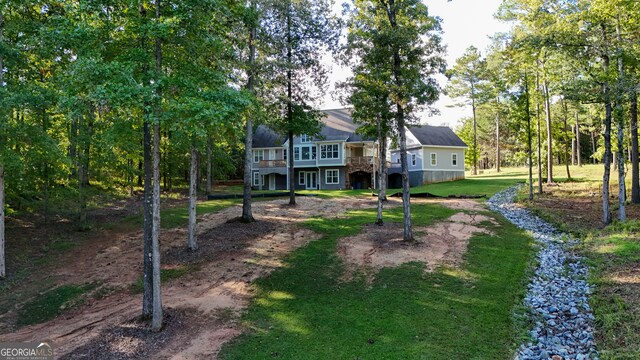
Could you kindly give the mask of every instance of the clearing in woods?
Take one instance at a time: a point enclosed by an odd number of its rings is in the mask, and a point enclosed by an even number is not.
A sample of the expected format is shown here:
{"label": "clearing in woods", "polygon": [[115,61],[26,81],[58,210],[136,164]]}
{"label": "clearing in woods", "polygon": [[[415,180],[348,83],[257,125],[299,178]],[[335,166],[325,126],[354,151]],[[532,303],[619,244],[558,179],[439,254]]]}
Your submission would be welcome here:
{"label": "clearing in woods", "polygon": [[[306,328],[284,320],[265,329],[261,319],[256,318],[256,312],[273,320],[293,310],[307,296],[306,310],[314,312],[317,298],[337,289],[355,286],[363,297],[380,286],[381,268],[404,272],[417,266],[420,272],[411,274],[410,281],[417,281],[418,288],[429,285],[423,295],[431,297],[430,290],[451,291],[451,296],[466,298],[468,290],[477,288],[486,296],[481,273],[471,269],[478,258],[486,258],[483,242],[506,242],[506,255],[513,259],[495,267],[497,273],[509,272],[508,280],[493,280],[507,287],[498,292],[499,306],[480,323],[497,328],[492,337],[500,338],[487,354],[505,354],[515,343],[511,313],[523,293],[519,289],[529,256],[528,238],[492,215],[478,201],[455,199],[414,199],[416,243],[408,244],[401,241],[401,216],[400,201],[392,198],[386,206],[386,223],[382,227],[369,225],[375,218],[375,198],[368,196],[347,196],[328,199],[313,197],[298,197],[298,206],[290,208],[283,199],[254,203],[254,213],[259,221],[249,224],[235,222],[241,210],[236,206],[200,216],[198,228],[200,250],[194,253],[186,250],[186,229],[182,227],[162,231],[163,269],[167,279],[163,284],[163,303],[168,312],[163,332],[153,333],[138,319],[141,303],[139,291],[142,251],[141,231],[105,233],[91,243],[69,249],[46,274],[37,274],[39,284],[44,277],[56,285],[93,284],[92,293],[54,319],[43,323],[14,328],[23,303],[4,313],[0,319],[3,325],[2,341],[23,341],[54,340],[57,355],[63,358],[197,358],[217,356],[224,344],[236,338],[220,356],[227,358],[246,358],[248,349],[254,359],[273,352],[289,358],[301,356],[294,349],[313,349],[332,340],[319,334],[313,343],[297,343],[286,336],[297,337],[295,327]],[[297,293],[293,309],[265,308],[265,301],[286,300],[294,290],[274,291],[264,284],[272,284],[277,288],[319,286],[311,293]],[[268,346],[256,351],[251,341],[263,336],[276,336],[274,351]],[[393,348],[402,342],[391,326],[389,346]],[[336,330],[332,336],[340,334],[344,329],[325,318],[325,325]],[[412,343],[427,345],[433,340],[418,334]],[[491,268],[498,259],[494,247],[489,258]],[[427,320],[434,314],[426,307],[420,316]],[[396,298],[388,305],[397,307],[407,299]],[[318,282],[315,276],[332,278],[330,284]],[[385,284],[390,291],[408,284]],[[362,306],[361,299],[351,299],[350,306]],[[472,252],[471,261],[466,251],[469,246]],[[442,326],[428,321],[429,326]],[[323,358],[322,351],[314,357]]]}

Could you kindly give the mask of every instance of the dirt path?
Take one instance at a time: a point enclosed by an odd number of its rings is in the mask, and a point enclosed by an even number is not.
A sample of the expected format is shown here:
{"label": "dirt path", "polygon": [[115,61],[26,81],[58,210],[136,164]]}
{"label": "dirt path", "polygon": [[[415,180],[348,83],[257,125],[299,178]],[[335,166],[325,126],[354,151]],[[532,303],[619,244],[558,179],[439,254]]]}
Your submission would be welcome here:
{"label": "dirt path", "polygon": [[424,227],[414,227],[415,243],[405,243],[402,238],[402,224],[396,223],[385,223],[384,226],[366,225],[364,231],[355,236],[340,239],[337,251],[346,264],[345,280],[351,279],[356,272],[364,273],[369,282],[373,281],[375,275],[381,268],[396,267],[407,262],[421,262],[426,264],[426,271],[432,271],[443,265],[457,266],[461,261],[463,256],[466,252],[469,239],[475,234],[493,234],[483,226],[487,224],[498,225],[494,218],[474,212],[487,210],[479,203],[471,200],[448,200],[436,202],[452,209],[467,211],[456,213],[443,221]]}
{"label": "dirt path", "polygon": [[200,217],[198,229],[200,248],[196,254],[186,251],[186,230],[181,228],[163,232],[160,239],[163,252],[163,269],[188,264],[196,264],[199,270],[163,285],[163,300],[168,316],[166,333],[174,335],[165,339],[147,331],[145,325],[134,321],[140,312],[141,296],[131,294],[129,287],[141,275],[142,233],[138,232],[102,238],[100,247],[86,246],[71,252],[63,260],[63,264],[51,274],[59,283],[76,284],[94,282],[119,290],[101,300],[94,300],[82,307],[46,323],[25,327],[15,332],[0,336],[1,341],[36,341],[46,339],[54,341],[57,355],[67,354],[67,358],[137,358],[148,353],[143,350],[154,344],[166,350],[152,357],[184,359],[199,358],[217,353],[222,344],[240,333],[235,320],[248,303],[252,293],[251,282],[282,266],[282,258],[290,252],[318,238],[318,234],[297,225],[314,215],[327,218],[343,216],[347,210],[375,207],[375,198],[355,198],[324,200],[310,197],[300,197],[295,208],[289,207],[284,199],[254,203],[254,214],[259,221],[248,225],[229,221],[240,214],[240,208],[236,206]]}
{"label": "dirt path", "polygon": [[[318,238],[317,234],[298,225],[314,215],[329,219],[343,217],[348,210],[376,208],[376,198],[349,198],[325,200],[311,197],[299,197],[297,206],[291,209],[283,199],[254,203],[253,209],[257,222],[245,225],[232,220],[241,213],[239,205],[199,217],[198,233],[199,249],[195,254],[186,250],[186,230],[182,228],[162,232],[161,239],[163,269],[188,265],[197,270],[162,285],[162,293],[166,319],[164,331],[157,333],[150,332],[146,324],[137,320],[141,305],[141,295],[131,293],[130,287],[142,273],[142,232],[116,234],[110,238],[108,232],[95,242],[99,246],[84,246],[69,253],[51,275],[61,284],[77,284],[95,282],[116,290],[100,300],[92,299],[84,306],[46,323],[25,327],[15,332],[0,336],[0,341],[39,341],[46,339],[54,341],[57,356],[66,359],[191,359],[214,358],[222,345],[242,332],[238,319],[248,305],[253,293],[252,282],[283,266],[282,260],[288,253]],[[402,233],[398,225],[387,224],[383,227],[370,226],[360,235],[341,240],[338,251],[352,267],[368,266],[374,268],[397,265],[409,261],[424,261],[431,268],[443,263],[455,264],[466,250],[466,243],[473,233],[489,231],[481,227],[483,222],[493,220],[483,215],[468,215],[487,209],[473,200],[449,200],[415,199],[414,203],[438,203],[461,211],[445,221],[426,228],[416,229],[416,233],[427,240],[410,247],[393,240]],[[400,205],[400,200],[391,199],[386,208]]]}

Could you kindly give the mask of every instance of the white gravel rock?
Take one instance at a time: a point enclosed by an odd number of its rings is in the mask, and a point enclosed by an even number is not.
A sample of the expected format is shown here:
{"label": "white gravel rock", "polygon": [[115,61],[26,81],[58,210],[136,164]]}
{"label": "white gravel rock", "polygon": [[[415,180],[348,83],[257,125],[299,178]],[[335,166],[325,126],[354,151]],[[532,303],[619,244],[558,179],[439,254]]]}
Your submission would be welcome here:
{"label": "white gravel rock", "polygon": [[587,281],[588,269],[583,263],[582,258],[568,251],[580,241],[558,231],[554,227],[522,207],[513,202],[519,187],[512,187],[496,194],[487,201],[488,207],[500,213],[515,225],[529,232],[536,242],[541,246],[537,255],[538,265],[528,287],[524,302],[530,310],[529,315],[534,325],[530,332],[533,342],[521,345],[514,359],[529,360],[551,359],[555,354],[565,359],[598,359],[593,332],[593,316],[587,300],[592,290]]}

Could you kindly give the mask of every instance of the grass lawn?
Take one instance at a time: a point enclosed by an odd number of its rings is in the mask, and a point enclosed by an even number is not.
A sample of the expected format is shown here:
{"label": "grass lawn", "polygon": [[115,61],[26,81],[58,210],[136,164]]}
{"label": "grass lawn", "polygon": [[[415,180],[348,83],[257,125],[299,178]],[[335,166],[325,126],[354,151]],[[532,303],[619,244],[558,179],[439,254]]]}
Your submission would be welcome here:
{"label": "grass lawn", "polygon": [[[161,229],[170,229],[188,225],[188,205],[180,205],[178,206],[161,208]],[[198,216],[206,214],[220,211],[228,207],[241,203],[243,199],[223,199],[221,200],[198,201],[196,211]],[[133,229],[141,227],[143,222],[143,215],[136,215],[124,219],[122,223],[116,224],[120,227],[125,227]],[[113,227],[113,224],[106,227]]]}
{"label": "grass lawn", "polygon": [[640,221],[636,219],[624,224],[617,223],[599,231],[593,231],[586,235],[584,243],[580,251],[588,257],[591,270],[591,283],[595,284],[596,290],[590,302],[596,318],[597,344],[602,359],[640,359],[640,271]]}
{"label": "grass lawn", "polygon": [[528,180],[528,174],[522,169],[504,169],[507,170],[500,173],[486,174],[474,176],[469,176],[465,179],[456,181],[431,184],[419,186],[410,190],[415,193],[428,192],[438,196],[459,195],[471,195],[475,196],[484,195],[489,197],[502,190],[516,184],[516,183]]}
{"label": "grass lawn", "polygon": [[[275,357],[285,359],[510,359],[526,325],[514,319],[514,310],[521,304],[532,254],[530,238],[501,218],[499,226],[494,227],[495,236],[477,235],[472,238],[462,268],[441,268],[432,273],[424,273],[424,264],[412,263],[392,269],[383,269],[369,285],[360,276],[352,281],[339,280],[344,270],[343,263],[335,254],[338,238],[360,233],[363,225],[375,221],[375,210],[351,212],[347,219],[310,219],[305,225],[324,236],[288,256],[286,266],[256,283],[257,294],[248,311],[242,319],[246,332],[223,348],[220,359],[263,359]],[[413,205],[412,211],[415,225],[427,225],[452,215],[455,211],[436,205]],[[401,222],[403,210],[396,208],[386,213],[386,221]]]}
{"label": "grass lawn", "polygon": [[27,303],[18,312],[17,326],[22,326],[40,323],[53,319],[64,312],[82,303],[82,295],[95,288],[95,285],[89,284],[83,285],[63,285],[43,293],[38,297]]}

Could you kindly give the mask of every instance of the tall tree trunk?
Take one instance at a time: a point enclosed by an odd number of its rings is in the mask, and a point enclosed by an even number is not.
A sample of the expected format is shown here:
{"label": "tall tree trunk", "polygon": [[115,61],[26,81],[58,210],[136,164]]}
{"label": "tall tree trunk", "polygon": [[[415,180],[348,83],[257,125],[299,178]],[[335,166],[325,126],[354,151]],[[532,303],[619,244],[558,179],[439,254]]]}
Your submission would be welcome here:
{"label": "tall tree trunk", "polygon": [[[159,165],[160,157],[160,138],[161,136],[160,127],[162,99],[161,84],[160,78],[162,73],[162,41],[160,37],[156,35],[155,48],[155,55],[156,63],[155,74],[158,85],[156,93],[153,156],[153,223],[152,230],[153,276],[153,310],[151,322],[151,327],[153,331],[158,331],[162,328],[163,320],[163,315],[161,295],[160,258],[159,229],[160,231],[160,169]],[[156,14],[156,21],[160,21],[160,0],[156,0],[155,6]]]}
{"label": "tall tree trunk", "polygon": [[[6,276],[5,253],[5,212],[4,208],[5,202],[5,187],[4,170],[4,166],[2,162],[0,162],[0,278],[4,278]],[[0,15],[0,22],[2,21],[1,14]],[[1,61],[0,59],[0,64],[1,66]],[[2,83],[0,79],[0,84]],[[2,67],[0,66],[0,70]],[[0,120],[1,121],[5,119]]]}
{"label": "tall tree trunk", "polygon": [[544,95],[545,111],[547,134],[547,184],[553,184],[553,144],[552,129],[551,118],[550,99],[547,80],[545,79],[543,82]]}
{"label": "tall tree trunk", "polygon": [[84,167],[83,172],[83,176],[82,180],[86,186],[90,186],[89,176],[90,162],[90,158],[91,142],[93,131],[95,111],[92,107],[89,115],[87,119],[87,124],[86,133],[83,137],[84,146],[84,150],[82,166]]}
{"label": "tall tree trunk", "polygon": [[[43,186],[44,204],[43,211],[44,223],[47,224],[49,217],[49,189],[50,183],[49,164],[46,158],[43,162]],[[43,134],[46,134],[48,130],[48,119],[46,109],[43,105],[42,112],[42,128]],[[44,77],[40,77],[43,84],[44,84]]]}
{"label": "tall tree trunk", "polygon": [[[250,110],[246,116],[245,143],[243,194],[242,222],[253,222],[251,193],[253,177],[251,168],[252,160],[252,147],[253,123],[252,118],[253,114]],[[248,78],[246,87],[249,93],[254,94],[255,66],[256,51],[254,42],[256,34],[256,26],[253,21],[249,27],[249,55]],[[255,12],[255,3],[251,0],[250,7]],[[288,156],[292,157],[291,152]]]}
{"label": "tall tree trunk", "polygon": [[[4,278],[6,276],[5,253],[5,213],[4,209],[5,205],[5,190],[4,169],[4,165],[2,157],[0,157],[0,278]],[[5,120],[4,113],[0,112],[0,140],[5,144],[4,130]],[[0,87],[4,87],[4,61],[2,53],[0,53]],[[3,42],[4,18],[2,10],[0,7],[0,43]],[[4,144],[2,150],[6,148]]]}
{"label": "tall tree trunk", "polygon": [[[626,211],[625,207],[626,201],[625,164],[624,143],[624,113],[623,104],[625,92],[622,89],[625,79],[623,64],[623,49],[618,44],[618,65],[619,85],[617,90],[616,113],[617,124],[618,162],[619,207],[618,212],[618,217],[620,221],[626,221]],[[619,16],[616,25],[616,30],[618,41],[620,45],[622,41]]]}
{"label": "tall tree trunk", "polygon": [[576,133],[576,129],[575,125],[571,125],[571,165],[574,166],[577,164],[577,150],[576,152],[577,146]]}
{"label": "tall tree trunk", "polygon": [[500,174],[500,165],[501,161],[500,154],[500,115],[498,111],[496,114],[496,172]]}
{"label": "tall tree trunk", "polygon": [[[406,141],[406,133],[404,111],[402,104],[402,94],[396,94],[398,98],[395,103],[396,107],[396,121],[398,127],[401,165],[402,171],[403,200],[404,226],[403,237],[404,241],[414,241],[412,230],[409,181]],[[403,88],[403,82],[401,77],[402,65],[402,59],[399,51],[396,47],[393,51],[393,73],[395,84],[400,93]],[[396,14],[396,10],[395,0],[389,0],[386,10],[391,27],[395,29],[397,27]],[[477,165],[476,157],[474,153],[474,167]]]}
{"label": "tall tree trunk", "polygon": [[609,224],[611,221],[611,216],[609,206],[609,185],[611,166],[611,131],[612,111],[608,86],[603,84],[603,90],[605,94],[605,130],[603,135],[605,148],[604,159],[603,188],[603,215],[604,213],[603,221],[605,225]]}
{"label": "tall tree trunk", "polygon": [[78,165],[77,152],[78,130],[78,116],[74,114],[71,117],[71,121],[68,138],[69,138],[69,148],[68,153],[72,164],[69,179],[77,178],[77,169]]}
{"label": "tall tree trunk", "polygon": [[596,147],[595,132],[593,131],[591,131],[591,136],[592,152],[592,156],[591,156],[593,165],[594,164],[596,164],[596,160],[594,156],[593,156],[596,152]]}
{"label": "tall tree trunk", "polygon": [[631,147],[631,155],[632,177],[631,184],[632,182],[631,199],[632,203],[636,204],[640,204],[640,179],[639,160],[638,137],[638,107],[637,94],[635,90],[632,90],[630,95],[631,99],[630,109]]}
{"label": "tall tree trunk", "polygon": [[[472,95],[472,103],[473,125],[473,152],[472,156],[473,160],[473,170],[472,174],[477,176],[477,163],[478,165],[477,156],[477,129],[476,112],[475,97],[476,96]],[[472,87],[473,89],[473,85],[472,83]]]}
{"label": "tall tree trunk", "polygon": [[[143,215],[143,249],[144,253],[143,266],[143,303],[142,316],[149,319],[153,313],[153,243],[152,239],[153,217],[153,170],[152,141],[151,125],[148,111],[147,109],[149,104],[145,103],[143,108],[143,145],[144,185],[143,196],[144,200]],[[146,16],[146,10],[141,2],[139,6],[140,17],[144,19]],[[140,44],[141,48],[145,48],[147,39],[143,37]],[[148,65],[144,64],[143,68],[144,74],[149,72]],[[149,81],[145,80],[147,86],[149,86]]]}
{"label": "tall tree trunk", "polygon": [[[537,129],[537,166],[538,194],[543,194],[542,179],[542,169],[541,146],[541,125],[540,106],[539,95],[536,98],[536,107]],[[536,70],[536,90],[539,94],[540,90],[539,77],[538,70]]]}
{"label": "tall tree trunk", "polygon": [[576,156],[577,164],[580,168],[582,166],[581,151],[580,132],[579,115],[577,111],[575,115],[576,121],[575,127],[576,131]]}
{"label": "tall tree trunk", "polygon": [[167,132],[167,136],[168,152],[166,158],[167,165],[168,179],[168,186],[167,190],[171,192],[172,186],[172,173],[173,175],[172,169],[173,169],[170,155],[172,147],[171,145],[172,141],[171,142],[172,137],[172,133],[170,130]]}
{"label": "tall tree trunk", "polygon": [[383,142],[381,146],[381,150],[379,155],[381,163],[380,162],[379,171],[381,171],[381,179],[379,182],[380,193],[379,194],[383,202],[387,202],[387,197],[386,193],[388,184],[387,182],[388,178],[388,171],[386,159],[387,159],[387,153],[388,149],[387,146],[388,134],[385,132],[383,132],[382,137]]}
{"label": "tall tree trunk", "polygon": [[568,180],[571,180],[570,170],[569,163],[569,152],[571,139],[568,135],[568,123],[567,119],[568,115],[567,105],[565,100],[563,97],[562,101],[563,115],[565,139],[565,149],[564,153],[566,170]]}
{"label": "tall tree trunk", "polygon": [[[168,191],[168,166],[167,168],[169,155],[168,148],[168,141],[163,144],[163,146],[161,158],[162,178],[163,186],[164,191]],[[164,134],[165,138],[167,136],[167,132],[165,130]]]}
{"label": "tall tree trunk", "polygon": [[212,193],[212,188],[213,184],[212,179],[212,140],[211,136],[208,136],[207,140],[206,159],[206,194],[208,195]]}
{"label": "tall tree trunk", "polygon": [[532,143],[531,124],[530,101],[530,96],[527,73],[525,72],[525,85],[526,107],[527,133],[528,155],[529,181],[529,200],[533,200],[534,196],[533,185],[533,172]]}
{"label": "tall tree trunk", "polygon": [[[292,73],[291,69],[292,59],[292,52],[291,21],[291,2],[288,3],[287,20],[287,97],[287,119],[289,127],[291,129],[293,124],[292,103]],[[291,130],[288,131],[289,146],[289,151],[288,156],[292,159],[290,162],[289,176],[290,190],[290,198],[289,205],[296,205],[295,192],[293,152],[293,134]]]}
{"label": "tall tree trunk", "polygon": [[[611,96],[609,86],[607,83],[603,83],[602,88],[605,100],[605,130],[603,135],[605,148],[604,159],[603,188],[602,186],[603,196],[603,221],[606,226],[611,222],[611,216],[609,202],[609,186],[611,166],[611,133],[612,113]],[[603,66],[604,73],[607,73],[610,63],[610,59],[605,50],[603,58],[604,61]],[[607,44],[606,31],[604,23],[602,26],[602,39],[604,44]]]}
{"label": "tall tree trunk", "polygon": [[406,142],[406,133],[404,115],[402,106],[400,104],[396,104],[397,110],[397,117],[400,146],[400,155],[402,172],[403,200],[404,226],[403,237],[404,241],[414,241],[412,230],[410,200],[410,189],[408,168],[408,164]]}
{"label": "tall tree trunk", "polygon": [[195,155],[196,163],[196,192],[200,192],[202,188],[202,173],[201,158],[202,158],[200,153],[197,149],[196,152],[196,157]]}
{"label": "tall tree trunk", "polygon": [[378,191],[377,218],[375,224],[379,225],[383,225],[383,202],[386,201],[386,134],[383,133],[381,122],[382,122],[382,117],[378,116],[377,126],[378,146],[378,169],[377,173]]}
{"label": "tall tree trunk", "polygon": [[295,176],[293,149],[294,149],[293,142],[293,134],[290,130],[287,135],[288,141],[288,155],[287,153],[289,166],[288,172],[289,190],[290,199],[289,202],[290,205],[296,205],[295,192],[295,179],[294,174]]}
{"label": "tall tree trunk", "polygon": [[188,240],[188,248],[193,251],[197,250],[196,225],[196,218],[197,194],[196,190],[197,174],[196,167],[197,169],[196,150],[195,142],[196,141],[192,140],[191,151],[190,172],[189,207],[189,211]]}
{"label": "tall tree trunk", "polygon": [[78,191],[79,213],[79,229],[85,229],[87,225],[87,210],[86,191],[85,172],[86,170],[84,156],[85,158],[86,147],[84,152],[81,149],[78,159],[78,164],[79,164],[77,173],[78,183]]}

